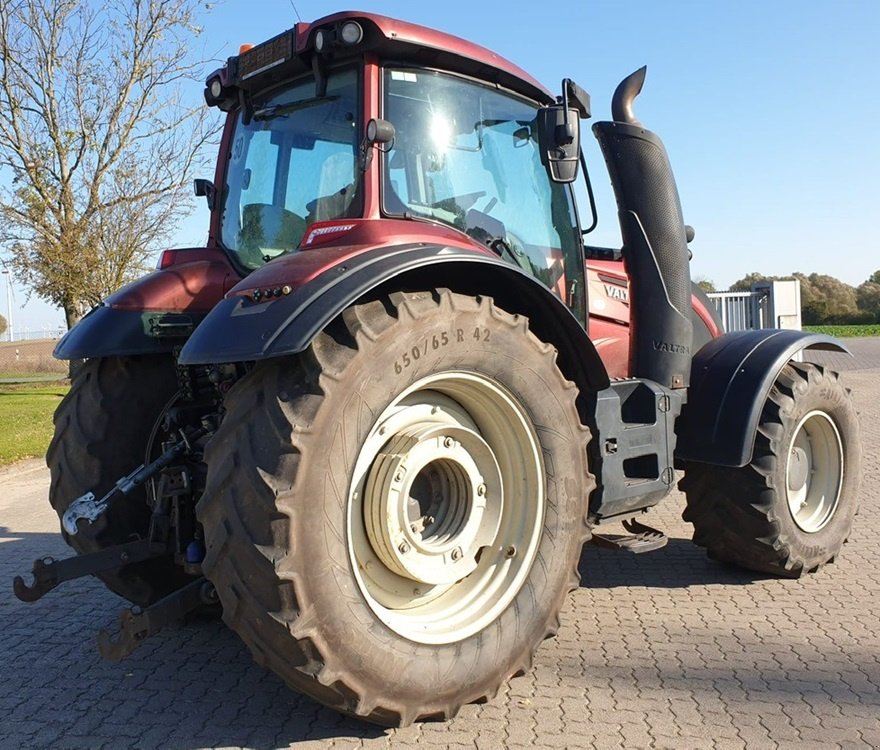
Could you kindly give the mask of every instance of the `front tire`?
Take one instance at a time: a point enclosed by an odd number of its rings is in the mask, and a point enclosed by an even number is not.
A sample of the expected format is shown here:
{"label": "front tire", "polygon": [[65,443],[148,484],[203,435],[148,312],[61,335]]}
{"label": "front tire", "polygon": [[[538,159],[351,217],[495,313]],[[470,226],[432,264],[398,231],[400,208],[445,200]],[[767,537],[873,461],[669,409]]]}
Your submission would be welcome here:
{"label": "front tire", "polygon": [[813,572],[836,557],[850,532],[857,507],[861,457],[857,417],[850,396],[835,373],[816,365],[791,362],[784,367],[771,390],[761,414],[751,463],[741,468],[718,467],[694,462],[687,463],[680,487],[688,496],[683,518],[694,525],[694,542],[706,548],[711,557],[761,572],[790,577]]}
{"label": "front tire", "polygon": [[258,661],[282,676],[291,686],[336,709],[384,725],[406,725],[419,718],[451,718],[463,704],[493,696],[504,679],[528,668],[537,645],[558,627],[558,613],[567,592],[577,585],[576,564],[587,533],[585,511],[593,480],[587,469],[587,433],[575,408],[576,389],[556,368],[554,350],[529,333],[526,320],[499,310],[490,301],[443,292],[399,294],[350,308],[301,356],[261,363],[229,393],[225,420],[207,448],[208,485],[197,510],[209,548],[202,568],[218,590],[226,621],[245,641]]}

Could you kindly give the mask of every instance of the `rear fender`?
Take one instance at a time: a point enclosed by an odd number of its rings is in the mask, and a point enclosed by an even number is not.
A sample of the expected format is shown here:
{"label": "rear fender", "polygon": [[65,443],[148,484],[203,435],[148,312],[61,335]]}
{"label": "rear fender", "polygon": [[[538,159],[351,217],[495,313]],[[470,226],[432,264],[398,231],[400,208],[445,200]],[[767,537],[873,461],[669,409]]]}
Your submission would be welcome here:
{"label": "rear fender", "polygon": [[[464,294],[492,296],[500,307],[512,313],[528,316],[535,335],[558,348],[561,371],[583,388],[596,391],[608,386],[608,375],[587,334],[563,302],[526,272],[492,256],[461,248],[421,243],[371,249],[322,269],[298,286],[278,280],[275,293],[269,296],[236,290],[212,310],[184,346],[178,361],[186,365],[255,361],[304,352],[316,335],[348,307],[366,295],[400,290],[445,287]],[[314,250],[286,258],[291,278],[296,277],[295,263],[311,264]]]}
{"label": "rear fender", "polygon": [[677,425],[678,436],[675,457],[679,461],[695,461],[723,466],[742,467],[751,461],[756,431],[763,407],[771,388],[782,369],[798,352],[810,349],[850,352],[833,338],[824,335],[788,330],[766,329],[725,334],[713,339],[699,350],[693,360],[691,385],[688,390],[687,401]]}

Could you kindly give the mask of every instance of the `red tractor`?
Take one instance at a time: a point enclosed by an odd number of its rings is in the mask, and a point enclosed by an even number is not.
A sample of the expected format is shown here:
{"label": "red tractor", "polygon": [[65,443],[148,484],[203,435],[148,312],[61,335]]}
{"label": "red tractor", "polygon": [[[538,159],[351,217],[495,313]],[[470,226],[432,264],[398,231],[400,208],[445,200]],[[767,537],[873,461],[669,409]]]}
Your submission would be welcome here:
{"label": "red tractor", "polygon": [[165,251],[157,271],[112,295],[60,341],[55,356],[86,360],[59,409],[49,454],[51,500],[76,558],[36,561],[33,583],[14,582],[18,597],[32,601],[64,580],[91,573],[138,606],[122,614],[120,634],[98,639],[104,656],[121,658],[164,624],[198,608],[219,611],[257,658],[297,690],[341,711],[384,725],[453,716],[462,704],[491,698],[506,679],[528,668],[538,644],[556,631],[565,595],[577,585],[581,549],[598,523],[621,519],[628,534],[601,537],[621,549],[645,551],[665,544],[665,537],[636,520],[671,491],[679,468],[695,539],[714,557],[780,576],[799,576],[833,560],[850,531],[857,504],[860,452],[854,406],[836,374],[798,361],[803,349],[843,349],[828,337],[776,329],[725,334],[689,276],[689,238],[662,141],[635,119],[632,109],[645,69],[625,78],[614,95],[611,120],[594,124],[618,203],[622,248],[590,247],[583,237],[595,223],[594,205],[576,206],[573,182],[589,179],[580,147],[580,121],[591,116],[589,95],[567,78],[557,97],[523,71],[486,49],[437,31],[375,15],[348,12],[301,24],[230,59],[207,80],[206,103],[228,113],[214,181],[195,181],[212,214],[206,247]]}

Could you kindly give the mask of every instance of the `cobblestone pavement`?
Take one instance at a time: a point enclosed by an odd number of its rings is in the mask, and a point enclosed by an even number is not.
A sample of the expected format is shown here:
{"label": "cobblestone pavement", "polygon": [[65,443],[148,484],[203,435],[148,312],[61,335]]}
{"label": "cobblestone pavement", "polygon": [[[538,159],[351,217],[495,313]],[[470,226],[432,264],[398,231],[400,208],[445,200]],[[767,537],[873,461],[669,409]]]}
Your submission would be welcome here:
{"label": "cobblestone pavement", "polygon": [[853,356],[839,352],[811,350],[806,352],[804,356],[805,361],[815,362],[825,364],[839,372],[847,372],[852,370],[875,369],[880,368],[880,338],[872,337],[843,339],[842,342]]}
{"label": "cobblestone pavement", "polygon": [[582,557],[582,585],[565,606],[559,636],[541,646],[530,674],[513,680],[496,699],[486,705],[465,707],[456,720],[387,731],[342,717],[288,690],[276,677],[257,666],[235,636],[220,623],[199,623],[165,629],[121,664],[102,662],[93,639],[98,627],[112,627],[123,602],[91,579],[68,583],[33,605],[22,604],[11,595],[11,576],[28,571],[35,556],[67,554],[45,499],[47,477],[39,462],[26,462],[0,476],[0,748],[250,748],[399,747],[460,748],[541,747],[811,748],[880,746],[880,516],[880,369],[852,369],[843,377],[854,393],[862,421],[865,454],[860,517],[839,562],[801,580],[772,579],[712,563],[690,541],[690,527],[679,519],[684,501],[677,492],[653,513],[653,522],[671,536],[666,549],[635,558],[587,546]]}

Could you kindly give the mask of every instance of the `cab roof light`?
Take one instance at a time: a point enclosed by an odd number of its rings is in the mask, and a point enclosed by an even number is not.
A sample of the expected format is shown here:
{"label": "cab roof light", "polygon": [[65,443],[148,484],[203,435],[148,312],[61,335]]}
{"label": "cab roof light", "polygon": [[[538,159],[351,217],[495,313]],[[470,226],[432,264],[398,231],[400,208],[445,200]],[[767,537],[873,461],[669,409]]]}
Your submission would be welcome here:
{"label": "cab roof light", "polygon": [[351,47],[357,45],[363,40],[364,34],[363,27],[356,21],[348,20],[340,25],[320,29],[315,33],[314,44],[315,50],[320,53],[328,52],[333,46],[346,46]]}
{"label": "cab roof light", "polygon": [[341,27],[339,34],[342,42],[347,45],[354,45],[359,43],[363,38],[363,29],[360,24],[355,21],[346,21]]}

